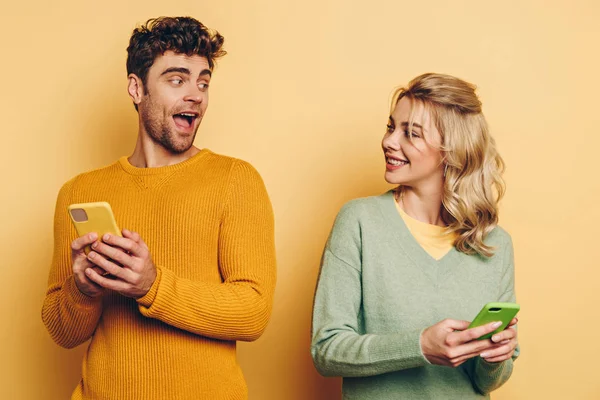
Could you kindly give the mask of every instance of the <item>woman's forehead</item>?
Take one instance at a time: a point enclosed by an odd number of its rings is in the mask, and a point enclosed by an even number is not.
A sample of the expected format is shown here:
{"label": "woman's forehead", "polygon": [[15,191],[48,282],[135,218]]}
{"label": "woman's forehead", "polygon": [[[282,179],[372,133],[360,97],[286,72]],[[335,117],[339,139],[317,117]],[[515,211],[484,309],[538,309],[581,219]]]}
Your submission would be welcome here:
{"label": "woman's forehead", "polygon": [[403,97],[397,103],[392,114],[395,123],[400,124],[406,122],[410,122],[418,124],[422,126],[426,129],[430,124],[431,120],[431,116],[427,107],[425,107],[423,103],[419,101],[415,101],[407,97]]}

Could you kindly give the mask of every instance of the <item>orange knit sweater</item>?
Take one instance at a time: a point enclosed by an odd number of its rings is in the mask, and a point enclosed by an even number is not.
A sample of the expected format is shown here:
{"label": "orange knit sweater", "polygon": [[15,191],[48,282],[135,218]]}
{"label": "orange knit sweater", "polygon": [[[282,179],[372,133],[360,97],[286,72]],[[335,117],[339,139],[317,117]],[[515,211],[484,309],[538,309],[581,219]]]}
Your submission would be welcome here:
{"label": "orange knit sweater", "polygon": [[[123,157],[116,164],[80,175],[65,184],[58,195],[54,225],[54,251],[47,292],[42,311],[42,318],[53,339],[61,346],[71,348],[91,340],[83,361],[82,378],[71,399],[107,399],[132,400],[247,399],[247,388],[236,358],[236,340],[253,341],[261,335],[269,319],[275,282],[274,222],[271,205],[260,175],[247,162],[215,154],[205,149],[180,164],[156,168],[135,168]],[[136,300],[109,291],[99,298],[91,298],[81,293],[75,285],[70,258],[70,244],[77,236],[67,213],[69,203],[109,201],[120,227],[138,232],[147,244],[157,267],[157,279],[147,295]]]}

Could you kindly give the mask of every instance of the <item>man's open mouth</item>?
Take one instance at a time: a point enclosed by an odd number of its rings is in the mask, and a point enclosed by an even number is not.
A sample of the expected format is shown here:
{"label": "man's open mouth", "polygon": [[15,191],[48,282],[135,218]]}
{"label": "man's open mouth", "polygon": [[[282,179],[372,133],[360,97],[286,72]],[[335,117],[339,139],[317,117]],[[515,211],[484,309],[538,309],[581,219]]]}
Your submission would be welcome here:
{"label": "man's open mouth", "polygon": [[194,124],[194,123],[197,117],[198,119],[198,115],[197,113],[189,112],[184,112],[180,113],[174,114],[173,118],[177,126],[184,128],[191,128]]}

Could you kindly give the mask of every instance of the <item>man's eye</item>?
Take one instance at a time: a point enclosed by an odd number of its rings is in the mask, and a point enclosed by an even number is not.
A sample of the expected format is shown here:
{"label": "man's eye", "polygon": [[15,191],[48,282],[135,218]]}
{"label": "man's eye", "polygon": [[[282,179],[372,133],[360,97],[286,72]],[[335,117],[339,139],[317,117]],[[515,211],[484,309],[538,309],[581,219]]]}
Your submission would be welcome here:
{"label": "man's eye", "polygon": [[208,89],[209,85],[208,83],[200,83],[198,86],[200,90],[204,90],[203,91]]}
{"label": "man's eye", "polygon": [[183,80],[179,78],[173,78],[175,79],[171,79],[171,82],[176,85],[181,85],[183,82]]}

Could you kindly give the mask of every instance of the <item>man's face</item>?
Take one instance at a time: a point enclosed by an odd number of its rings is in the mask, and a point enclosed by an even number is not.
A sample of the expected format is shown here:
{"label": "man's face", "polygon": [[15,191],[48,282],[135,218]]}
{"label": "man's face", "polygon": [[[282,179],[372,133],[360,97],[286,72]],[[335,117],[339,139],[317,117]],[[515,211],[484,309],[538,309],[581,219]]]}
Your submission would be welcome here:
{"label": "man's face", "polygon": [[149,70],[141,99],[138,108],[143,128],[148,135],[155,143],[160,145],[173,154],[185,153],[192,145],[200,124],[208,105],[208,89],[211,76],[211,72],[207,59],[198,55],[189,56],[168,51],[161,56],[157,56]]}

